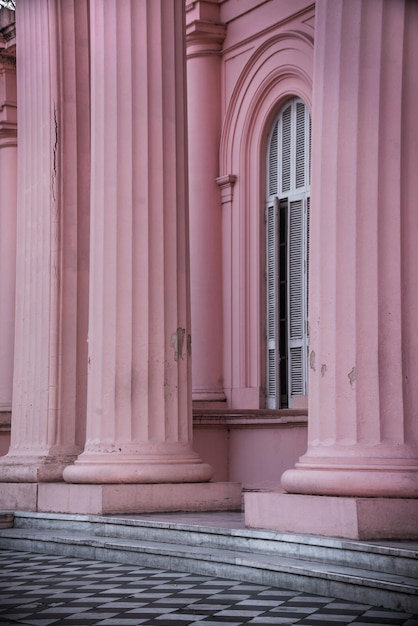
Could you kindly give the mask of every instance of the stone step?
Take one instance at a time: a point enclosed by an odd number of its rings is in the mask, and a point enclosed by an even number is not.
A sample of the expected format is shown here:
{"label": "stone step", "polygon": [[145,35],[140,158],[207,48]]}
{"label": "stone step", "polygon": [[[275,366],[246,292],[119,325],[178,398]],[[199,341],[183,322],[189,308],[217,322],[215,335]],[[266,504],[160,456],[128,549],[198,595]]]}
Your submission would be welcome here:
{"label": "stone step", "polygon": [[[314,542],[317,547],[314,559],[301,556],[303,549],[295,555],[281,553],[277,545],[286,543],[283,537],[278,541],[277,533],[240,529],[229,529],[190,527],[180,524],[109,518],[94,518],[90,516],[72,516],[18,513],[15,516],[15,527],[0,529],[0,548],[38,552],[146,566],[224,577],[333,597],[414,613],[418,613],[418,581],[416,575],[400,574],[396,554],[384,554],[390,567],[385,571],[375,571],[358,565],[354,559],[355,554],[366,555],[368,550],[352,550],[351,564],[327,560],[329,544],[338,543],[330,539],[305,536],[308,542]],[[371,546],[372,553],[378,548],[382,552],[383,546]],[[416,565],[411,555],[411,573]],[[321,555],[320,547],[323,542],[326,551]],[[269,536],[274,536],[268,550]],[[299,545],[303,545],[303,538],[299,535]],[[396,552],[395,548],[389,546],[389,552]],[[403,549],[404,554],[414,550]],[[403,553],[399,559],[407,560]]]}
{"label": "stone step", "polygon": [[73,530],[105,537],[151,541],[248,552],[282,556],[357,567],[375,572],[391,573],[418,579],[418,545],[406,542],[387,543],[358,541],[253,529],[237,528],[222,528],[192,525],[183,522],[179,523],[120,517],[111,517],[20,512],[15,514],[14,528]]}

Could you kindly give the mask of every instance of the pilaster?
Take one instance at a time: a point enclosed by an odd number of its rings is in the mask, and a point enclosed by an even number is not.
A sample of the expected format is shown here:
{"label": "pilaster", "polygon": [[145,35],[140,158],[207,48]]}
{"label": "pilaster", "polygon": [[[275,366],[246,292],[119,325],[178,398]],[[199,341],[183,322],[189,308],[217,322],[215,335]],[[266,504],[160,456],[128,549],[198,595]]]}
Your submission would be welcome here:
{"label": "pilaster", "polygon": [[221,50],[226,31],[225,25],[213,21],[220,9],[212,3],[197,2],[193,8],[194,15],[189,17],[187,26],[188,128],[191,267],[191,303],[193,338],[193,400],[200,403],[224,401],[223,377],[222,264],[221,243],[222,217],[216,178],[219,174],[219,147],[221,131]]}

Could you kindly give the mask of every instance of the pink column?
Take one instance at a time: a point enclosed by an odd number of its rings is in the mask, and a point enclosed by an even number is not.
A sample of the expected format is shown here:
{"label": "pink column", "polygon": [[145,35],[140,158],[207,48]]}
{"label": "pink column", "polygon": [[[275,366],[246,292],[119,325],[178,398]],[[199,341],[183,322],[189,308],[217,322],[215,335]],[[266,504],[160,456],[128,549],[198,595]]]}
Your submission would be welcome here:
{"label": "pink column", "polygon": [[312,185],[310,311],[311,339],[309,409],[309,444],[307,452],[293,470],[286,471],[281,481],[287,491],[306,494],[403,498],[418,498],[418,288],[418,213],[415,206],[418,193],[418,136],[416,117],[418,106],[418,82],[416,78],[416,60],[418,56],[418,3],[399,0],[320,0],[317,4],[315,54],[315,85],[313,109],[314,155]]}
{"label": "pink column", "polygon": [[[89,156],[88,107],[88,38],[83,26],[87,21],[87,5],[85,1],[30,0],[19,3],[17,14],[18,129],[19,133],[16,295],[16,322],[11,444],[8,454],[0,461],[0,481],[15,482],[55,481],[62,477],[62,468],[76,457],[84,437],[82,419],[86,384],[82,374],[86,360],[87,296],[85,277],[88,271],[86,243],[77,231],[88,224],[88,160]],[[3,498],[9,490],[3,485],[0,490]],[[87,124],[78,118],[86,115]]]}
{"label": "pink column", "polygon": [[[8,49],[2,50],[0,46],[0,435],[3,429],[7,432],[10,427],[12,399],[14,336],[15,287],[16,249],[17,143],[16,75],[15,58]],[[0,454],[7,452],[6,436],[4,440],[0,440]],[[10,31],[10,26],[0,23],[0,45],[4,28]],[[14,17],[14,13],[3,10],[4,14]]]}
{"label": "pink column", "polygon": [[186,147],[184,22],[183,3],[175,0],[96,0],[91,5],[92,123],[91,260],[87,432],[85,449],[74,465],[66,468],[63,479],[71,483],[150,483],[207,481],[213,472],[192,449],[191,413],[188,226]]}
{"label": "pink column", "polygon": [[215,180],[219,173],[219,147],[221,128],[221,95],[220,52],[226,30],[224,25],[213,23],[213,10],[219,7],[198,3],[193,12],[200,8],[196,17],[187,27],[187,50],[189,165],[191,283],[191,302],[193,341],[193,356],[192,377],[194,401],[213,402],[225,400],[223,385],[222,318],[222,260],[221,209],[219,191]]}

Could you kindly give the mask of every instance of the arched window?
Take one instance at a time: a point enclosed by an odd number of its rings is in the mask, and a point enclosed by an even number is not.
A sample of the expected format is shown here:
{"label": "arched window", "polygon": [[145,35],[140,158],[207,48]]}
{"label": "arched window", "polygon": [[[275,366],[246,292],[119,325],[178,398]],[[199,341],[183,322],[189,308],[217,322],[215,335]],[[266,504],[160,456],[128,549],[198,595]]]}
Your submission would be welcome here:
{"label": "arched window", "polygon": [[269,138],[267,150],[266,250],[266,301],[267,369],[266,396],[268,408],[291,407],[294,396],[307,396],[309,330],[308,325],[308,279],[311,133],[311,121],[308,108],[302,100],[295,98],[286,103],[275,120]]}

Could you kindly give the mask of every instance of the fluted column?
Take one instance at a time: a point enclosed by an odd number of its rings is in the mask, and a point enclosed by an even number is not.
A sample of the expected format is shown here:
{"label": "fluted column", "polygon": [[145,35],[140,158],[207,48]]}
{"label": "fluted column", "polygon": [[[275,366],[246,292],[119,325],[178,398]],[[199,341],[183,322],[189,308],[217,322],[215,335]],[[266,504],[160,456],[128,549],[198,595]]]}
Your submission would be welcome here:
{"label": "fluted column", "polygon": [[[82,223],[88,229],[89,154],[88,77],[88,39],[83,25],[87,23],[87,3],[83,0],[22,0],[17,7],[18,150],[17,258],[16,279],[16,318],[11,443],[10,451],[0,461],[0,481],[17,482],[55,481],[61,479],[63,467],[74,459],[81,448],[84,436],[82,418],[85,412],[86,383],[82,365],[86,363],[87,300],[86,277],[88,270],[87,242],[77,235]],[[80,123],[80,114],[87,122]]]}
{"label": "fluted column", "polygon": [[17,121],[16,98],[16,69],[14,55],[0,52],[0,427],[9,428],[12,404],[14,341],[15,281],[16,257],[16,225],[17,181]]}
{"label": "fluted column", "polygon": [[195,482],[208,480],[213,472],[192,449],[191,412],[188,220],[186,142],[184,22],[183,3],[176,0],[96,0],[91,4],[92,124],[91,259],[87,428],[85,449],[74,465],[66,468],[63,479],[75,483],[140,483]]}
{"label": "fluted column", "polygon": [[416,208],[418,193],[418,134],[416,118],[418,107],[418,83],[416,79],[416,60],[418,56],[418,4],[408,0],[318,0],[316,8],[315,59],[315,82],[313,108],[313,169],[311,231],[309,433],[309,449],[294,469],[284,473],[282,483],[288,492],[305,494],[413,498],[418,497],[418,325],[418,214]]}
{"label": "fluted column", "polygon": [[[215,181],[219,173],[219,147],[221,128],[221,75],[220,52],[226,32],[226,26],[204,20],[206,4],[202,3],[199,19],[194,19],[187,28],[188,124],[191,270],[191,303],[193,338],[193,365],[192,369],[193,401],[213,402],[225,400],[223,385],[222,277],[221,230],[221,207],[219,190]],[[214,9],[212,4],[207,9]]]}

